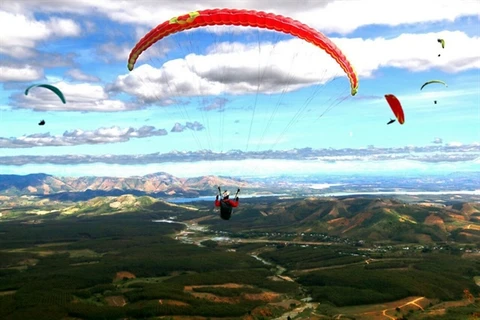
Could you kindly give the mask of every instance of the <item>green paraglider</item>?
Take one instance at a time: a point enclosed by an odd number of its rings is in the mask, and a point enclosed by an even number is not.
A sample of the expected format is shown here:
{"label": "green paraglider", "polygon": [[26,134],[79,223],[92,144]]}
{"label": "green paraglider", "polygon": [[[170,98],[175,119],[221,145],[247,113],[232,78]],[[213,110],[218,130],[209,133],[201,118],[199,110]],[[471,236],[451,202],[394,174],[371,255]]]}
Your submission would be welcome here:
{"label": "green paraglider", "polygon": [[448,85],[444,82],[440,80],[430,80],[432,81],[428,81],[423,84],[420,89],[421,90],[426,86],[430,84],[437,83],[445,85],[445,87],[448,87]]}
{"label": "green paraglider", "polygon": [[35,84],[30,86],[25,90],[25,95],[28,95],[30,89],[36,87],[42,87],[50,90],[56,94],[61,100],[65,105],[67,103],[63,94],[57,87],[47,84]]}
{"label": "green paraglider", "polygon": [[[425,86],[435,83],[443,84],[446,88],[447,87],[449,86],[444,82],[440,80],[430,80],[432,81],[428,81],[423,84],[420,89],[421,91]],[[437,100],[436,101],[435,99],[434,104],[437,104]]]}
{"label": "green paraglider", "polygon": [[444,39],[437,39],[437,42],[441,44],[442,48],[446,47],[445,46],[445,42]]}
{"label": "green paraglider", "polygon": [[[439,39],[441,38],[437,39],[437,42],[441,44],[443,50],[445,47],[445,43],[444,39]],[[438,57],[442,56],[440,55],[442,54],[438,54]]]}

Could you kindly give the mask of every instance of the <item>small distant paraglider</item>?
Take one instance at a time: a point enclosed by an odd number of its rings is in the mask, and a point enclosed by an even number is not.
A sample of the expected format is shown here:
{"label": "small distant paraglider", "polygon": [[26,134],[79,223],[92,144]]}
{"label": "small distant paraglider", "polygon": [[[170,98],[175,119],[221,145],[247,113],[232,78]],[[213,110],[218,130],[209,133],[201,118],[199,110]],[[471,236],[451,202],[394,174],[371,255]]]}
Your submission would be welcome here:
{"label": "small distant paraglider", "polygon": [[52,85],[46,84],[36,84],[29,86],[25,91],[25,95],[28,95],[30,89],[37,87],[42,87],[50,90],[56,94],[65,105],[66,103],[66,101],[64,96],[62,92],[56,87]]}
{"label": "small distant paraglider", "polygon": [[[437,39],[437,42],[441,44],[443,50],[445,47],[445,40],[443,39],[439,39],[441,38]],[[440,55],[442,54],[438,54],[438,57],[442,56]]]}
{"label": "small distant paraglider", "polygon": [[426,82],[421,86],[420,90],[421,90],[428,85],[435,83],[443,84],[445,87],[449,87],[448,86],[444,81],[438,80],[431,80]]}
{"label": "small distant paraglider", "polygon": [[[444,82],[440,80],[431,80],[426,82],[421,86],[420,90],[421,90],[428,85],[435,83],[443,84],[446,88],[447,87],[449,86]],[[437,100],[434,100],[434,104],[437,104]]]}
{"label": "small distant paraglider", "polygon": [[[66,104],[66,100],[62,92],[56,87],[52,85],[46,84],[35,84],[30,86],[26,89],[24,94],[27,96],[31,88],[40,87],[45,88],[50,90],[58,96],[63,103],[64,104]],[[45,121],[43,120],[42,120],[37,124],[40,126],[41,126],[45,125]]]}
{"label": "small distant paraglider", "polygon": [[[394,114],[399,124],[403,124],[405,121],[404,111],[400,102],[395,95],[391,94],[386,94],[385,97],[386,100]],[[396,120],[392,119],[386,124],[390,124],[394,122]]]}
{"label": "small distant paraglider", "polygon": [[387,125],[389,125],[395,122],[397,120],[393,119],[389,119],[391,120],[388,122],[387,121]]}

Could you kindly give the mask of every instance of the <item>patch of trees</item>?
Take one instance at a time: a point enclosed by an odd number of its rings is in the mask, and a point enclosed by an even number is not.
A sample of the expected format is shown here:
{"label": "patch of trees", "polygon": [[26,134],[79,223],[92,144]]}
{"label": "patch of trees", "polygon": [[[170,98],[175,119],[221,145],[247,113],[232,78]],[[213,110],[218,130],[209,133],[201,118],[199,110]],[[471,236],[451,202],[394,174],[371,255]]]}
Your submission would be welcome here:
{"label": "patch of trees", "polygon": [[405,268],[409,266],[409,264],[407,261],[403,261],[399,260],[400,261],[374,261],[364,265],[364,268],[369,270],[382,269],[390,269],[401,268]]}
{"label": "patch of trees", "polygon": [[229,283],[235,283],[251,285],[261,288],[282,293],[296,293],[299,287],[297,283],[284,281],[275,281],[267,279],[267,277],[271,276],[272,272],[266,269],[240,269],[238,270],[231,270],[220,272],[208,272],[200,274],[188,274],[175,277],[165,280],[165,283],[174,283],[184,285],[211,285]]}
{"label": "patch of trees", "polygon": [[430,260],[426,259],[418,262],[410,262],[413,267],[406,270],[372,269],[361,266],[352,266],[330,270],[320,270],[299,277],[298,282],[307,287],[315,301],[330,302],[337,306],[343,306],[357,304],[377,303],[399,299],[409,296],[425,296],[429,298],[436,298],[442,300],[454,300],[462,298],[463,291],[466,287],[474,294],[478,294],[480,290],[473,282],[469,274],[480,272],[478,262],[459,258],[453,255],[435,256]]}
{"label": "patch of trees", "polygon": [[[116,319],[124,317],[141,318],[153,316],[182,314],[187,315],[202,315],[210,317],[231,317],[244,315],[260,303],[244,301],[238,305],[220,304],[196,298],[183,291],[183,282],[190,285],[189,281],[201,283],[221,279],[233,282],[239,279],[247,279],[251,282],[261,284],[264,289],[274,288],[282,291],[297,290],[298,284],[282,285],[266,278],[274,274],[260,262],[243,253],[225,251],[214,248],[203,248],[178,242],[166,236],[182,226],[133,219],[130,215],[117,215],[113,217],[89,217],[81,219],[64,219],[37,225],[23,225],[12,223],[2,223],[0,238],[2,249],[24,248],[26,252],[2,252],[2,262],[4,267],[20,265],[23,260],[33,258],[38,260],[37,264],[29,266],[24,270],[6,269],[0,270],[0,291],[17,290],[13,293],[0,296],[0,318],[9,320],[20,319],[62,319],[70,316],[85,319]],[[113,283],[116,272],[127,271],[138,277],[157,277],[178,273],[174,281],[151,284],[137,283],[130,287],[131,291],[121,293],[120,286],[129,284],[123,282]],[[106,306],[105,296],[124,294],[129,304],[123,307]],[[189,306],[178,306],[158,303],[158,299],[170,299],[184,301]],[[55,242],[55,246],[41,247],[35,245]],[[43,251],[55,251],[49,255],[37,254]],[[94,260],[94,264],[75,264]],[[75,258],[70,256],[70,250],[75,250]],[[85,256],[80,256],[86,248]]]}
{"label": "patch of trees", "polygon": [[[349,247],[335,247],[335,248],[324,246],[312,247],[288,246],[272,251],[265,252],[259,255],[264,259],[271,261],[288,269],[300,270],[313,268],[349,264],[365,260],[364,257],[359,256],[356,249]],[[352,256],[352,254],[357,254],[357,256]]]}

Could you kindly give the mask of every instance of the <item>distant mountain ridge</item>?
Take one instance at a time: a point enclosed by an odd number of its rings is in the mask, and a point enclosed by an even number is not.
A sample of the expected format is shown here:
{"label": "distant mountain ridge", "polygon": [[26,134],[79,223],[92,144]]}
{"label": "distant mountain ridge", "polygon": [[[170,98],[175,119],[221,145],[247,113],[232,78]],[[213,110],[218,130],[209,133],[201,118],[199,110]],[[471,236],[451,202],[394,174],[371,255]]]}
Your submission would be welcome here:
{"label": "distant mountain ridge", "polygon": [[242,232],[248,229],[252,232],[266,232],[274,230],[280,233],[314,234],[318,233],[327,234],[331,236],[348,237],[373,241],[399,241],[405,243],[425,243],[440,242],[451,240],[466,242],[478,242],[480,238],[480,203],[459,203],[443,206],[437,206],[431,203],[419,204],[407,204],[394,199],[379,198],[345,197],[332,199],[310,197],[312,198],[278,200],[267,202],[253,203],[237,208],[234,219],[230,220],[229,224],[224,224],[216,215],[202,221],[213,229],[218,228],[223,231]]}
{"label": "distant mountain ridge", "polygon": [[[462,173],[432,176],[413,176],[400,179],[394,176],[373,176],[363,175],[349,176],[343,175],[277,176],[241,178],[209,175],[196,177],[180,178],[165,172],[159,172],[142,176],[120,177],[96,177],[92,176],[74,177],[60,177],[42,173],[23,175],[0,175],[0,197],[5,196],[10,197],[35,196],[40,199],[48,199],[54,201],[83,201],[102,196],[120,196],[126,194],[131,194],[137,196],[149,196],[162,199],[188,197],[211,196],[217,193],[217,186],[233,191],[239,187],[242,191],[241,195],[286,195],[295,197],[304,196],[332,195],[336,196],[361,194],[394,198],[409,202],[437,202],[442,203],[450,201],[473,202],[480,202],[479,184],[480,172]],[[412,193],[408,195],[400,193],[406,191]],[[429,194],[420,192],[434,192]]]}
{"label": "distant mountain ridge", "polygon": [[97,192],[99,196],[112,195],[118,195],[126,193],[130,193],[138,195],[149,195],[147,194],[170,196],[193,196],[210,195],[215,191],[217,186],[221,186],[224,188],[239,188],[261,186],[260,182],[252,183],[239,179],[235,179],[228,177],[205,176],[190,178],[180,178],[164,172],[160,172],[152,174],[124,178],[118,177],[58,177],[41,173],[37,174],[19,175],[0,175],[0,194],[12,196],[27,195],[51,195],[68,193],[72,195],[76,193]]}
{"label": "distant mountain ridge", "polygon": [[254,233],[263,234],[273,232],[278,235],[290,234],[287,239],[301,241],[326,241],[324,235],[340,238],[360,239],[373,242],[429,244],[453,241],[465,243],[477,243],[480,239],[480,203],[466,203],[457,202],[445,205],[438,205],[430,203],[408,204],[394,199],[353,197],[331,198],[317,198],[313,197],[290,199],[270,199],[266,198],[244,199],[234,213],[234,217],[227,223],[219,218],[212,202],[191,204],[177,204],[148,196],[137,196],[129,194],[117,196],[96,197],[83,201],[72,203],[54,201],[27,196],[17,197],[0,196],[0,204],[3,200],[3,209],[0,205],[0,219],[25,221],[27,223],[38,223],[45,219],[56,219],[58,215],[79,217],[107,215],[125,213],[148,214],[151,219],[164,219],[198,223],[202,225],[208,225],[210,229],[236,233]]}

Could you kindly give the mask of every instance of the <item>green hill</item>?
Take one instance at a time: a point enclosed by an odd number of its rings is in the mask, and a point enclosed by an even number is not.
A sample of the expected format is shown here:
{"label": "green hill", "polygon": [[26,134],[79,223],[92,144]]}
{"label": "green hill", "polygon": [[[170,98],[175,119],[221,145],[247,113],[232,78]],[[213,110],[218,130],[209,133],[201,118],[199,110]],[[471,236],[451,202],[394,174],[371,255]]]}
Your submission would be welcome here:
{"label": "green hill", "polygon": [[211,225],[215,228],[237,232],[248,230],[259,232],[263,231],[270,232],[274,231],[304,233],[322,233],[334,236],[361,239],[374,242],[379,241],[393,241],[409,243],[431,243],[457,239],[466,242],[474,242],[480,240],[480,203],[466,203],[462,205],[450,206],[435,206],[430,203],[424,204],[408,204],[392,199],[351,198],[337,199],[307,198],[305,199],[279,200],[262,203],[249,203],[246,199],[240,207],[235,210],[229,224],[222,223],[216,216],[202,222]]}

